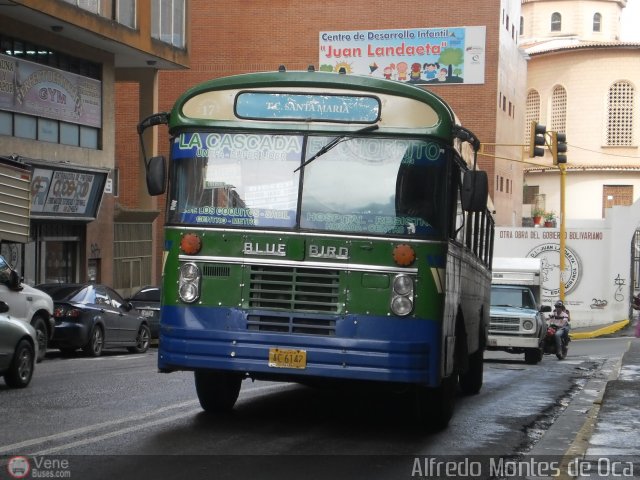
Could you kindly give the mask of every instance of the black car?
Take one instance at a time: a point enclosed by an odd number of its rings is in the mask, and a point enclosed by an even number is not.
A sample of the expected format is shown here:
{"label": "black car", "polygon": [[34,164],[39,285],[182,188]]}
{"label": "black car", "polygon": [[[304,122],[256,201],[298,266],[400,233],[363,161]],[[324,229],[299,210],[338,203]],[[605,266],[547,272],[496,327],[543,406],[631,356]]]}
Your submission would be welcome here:
{"label": "black car", "polygon": [[103,349],[126,347],[131,353],[143,353],[148,350],[150,341],[149,322],[142,316],[114,290],[104,285],[91,283],[71,283],[61,284],[54,283],[50,284],[41,284],[36,287],[48,293],[54,300],[54,316],[56,324],[53,338],[50,344],[51,348],[58,348],[64,353],[70,353],[80,348],[88,355],[96,357],[101,355]]}
{"label": "black car", "polygon": [[140,314],[148,320],[152,339],[157,339],[159,335],[160,309],[161,292],[160,287],[152,286],[145,286],[135,293],[131,298],[127,299]]}

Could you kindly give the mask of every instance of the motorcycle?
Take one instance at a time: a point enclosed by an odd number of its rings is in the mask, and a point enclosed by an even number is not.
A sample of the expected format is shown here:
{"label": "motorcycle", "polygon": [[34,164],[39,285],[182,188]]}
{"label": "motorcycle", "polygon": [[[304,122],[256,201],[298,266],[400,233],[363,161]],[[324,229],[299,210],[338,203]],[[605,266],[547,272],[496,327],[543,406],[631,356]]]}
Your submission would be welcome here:
{"label": "motorcycle", "polygon": [[559,360],[565,359],[568,351],[568,345],[570,341],[570,338],[568,334],[562,336],[561,348],[561,352],[557,352],[556,349],[555,333],[560,327],[554,324],[549,324],[543,341],[543,352],[546,354],[555,354]]}

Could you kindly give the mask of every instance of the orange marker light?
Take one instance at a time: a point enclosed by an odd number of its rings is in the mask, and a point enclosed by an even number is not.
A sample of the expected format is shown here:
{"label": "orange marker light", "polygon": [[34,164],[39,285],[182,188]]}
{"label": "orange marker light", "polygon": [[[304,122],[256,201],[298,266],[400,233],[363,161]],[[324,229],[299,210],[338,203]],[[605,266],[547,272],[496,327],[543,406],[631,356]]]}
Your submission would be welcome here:
{"label": "orange marker light", "polygon": [[197,254],[201,250],[202,244],[201,240],[196,234],[190,233],[184,235],[181,240],[180,245],[180,249],[186,254],[190,255]]}
{"label": "orange marker light", "polygon": [[416,256],[414,249],[410,245],[404,244],[400,244],[395,247],[393,251],[393,258],[396,263],[401,266],[408,266],[412,264],[415,260]]}

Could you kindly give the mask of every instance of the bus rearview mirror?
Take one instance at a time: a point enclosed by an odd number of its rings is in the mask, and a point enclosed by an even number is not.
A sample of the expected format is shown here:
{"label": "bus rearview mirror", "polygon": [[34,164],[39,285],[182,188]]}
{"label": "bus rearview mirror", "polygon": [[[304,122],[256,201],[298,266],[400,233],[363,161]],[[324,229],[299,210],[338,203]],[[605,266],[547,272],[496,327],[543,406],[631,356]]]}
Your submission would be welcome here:
{"label": "bus rearview mirror", "polygon": [[461,196],[462,207],[464,211],[477,212],[481,212],[487,209],[488,193],[488,177],[485,171],[474,170],[472,171],[466,171],[464,175]]}
{"label": "bus rearview mirror", "polygon": [[151,157],[146,165],[146,176],[147,188],[149,195],[154,196],[164,194],[166,181],[165,176],[166,169],[165,168],[165,156],[154,156],[156,157]]}

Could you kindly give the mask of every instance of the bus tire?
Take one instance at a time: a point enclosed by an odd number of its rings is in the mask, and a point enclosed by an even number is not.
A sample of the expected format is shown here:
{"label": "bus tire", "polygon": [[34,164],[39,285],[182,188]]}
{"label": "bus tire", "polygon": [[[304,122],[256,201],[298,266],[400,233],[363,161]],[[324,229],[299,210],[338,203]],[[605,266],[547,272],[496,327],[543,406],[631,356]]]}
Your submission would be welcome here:
{"label": "bus tire", "polygon": [[440,386],[435,388],[418,387],[415,396],[417,420],[424,427],[429,431],[436,432],[447,428],[448,424],[454,413],[455,399],[457,388],[457,375],[452,375],[443,379]]}
{"label": "bus tire", "polygon": [[236,402],[239,395],[241,385],[242,377],[237,374],[227,372],[208,370],[196,370],[194,374],[196,390],[201,407],[207,412],[214,413],[226,413],[232,410]]}
{"label": "bus tire", "polygon": [[484,350],[480,348],[475,352],[468,356],[468,366],[467,370],[459,375],[459,382],[462,393],[466,395],[474,395],[480,392],[483,382]]}

